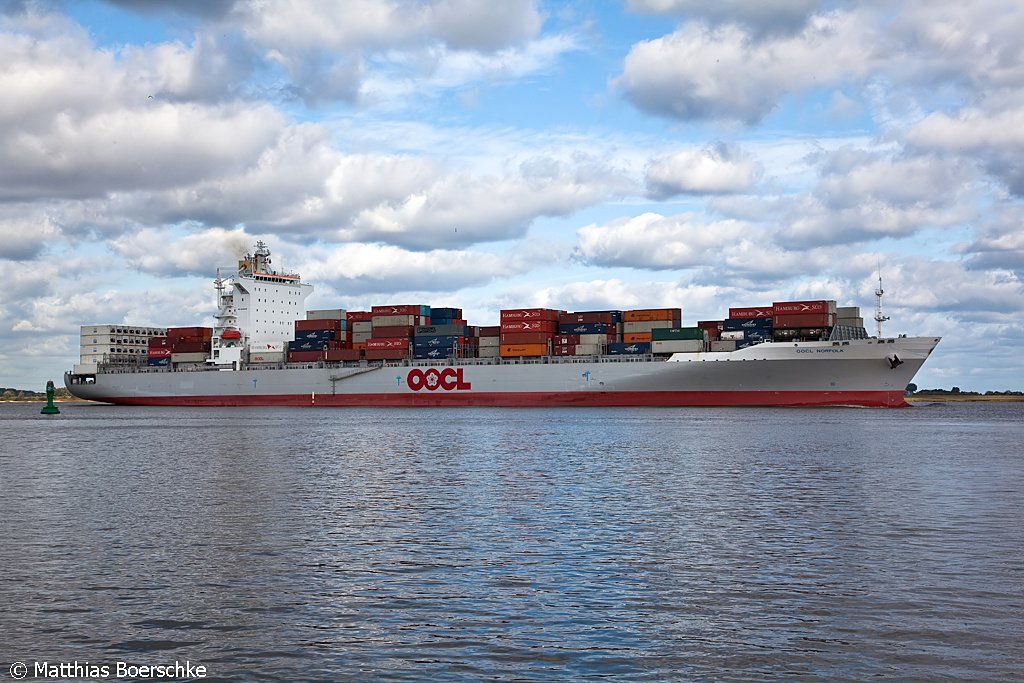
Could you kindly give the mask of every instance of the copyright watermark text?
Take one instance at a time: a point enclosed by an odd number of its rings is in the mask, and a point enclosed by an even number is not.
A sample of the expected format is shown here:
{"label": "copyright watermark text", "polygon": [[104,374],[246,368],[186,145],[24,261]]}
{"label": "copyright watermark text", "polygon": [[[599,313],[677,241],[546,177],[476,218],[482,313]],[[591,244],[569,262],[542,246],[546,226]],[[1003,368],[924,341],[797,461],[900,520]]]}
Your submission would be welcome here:
{"label": "copyright watermark text", "polygon": [[37,661],[29,663],[17,661],[10,666],[10,677],[15,680],[36,679],[48,679],[55,680],[66,679],[89,680],[119,679],[124,678],[148,680],[175,679],[205,679],[209,674],[206,666],[186,661],[176,661],[172,663],[150,664],[137,664],[122,662],[96,664],[88,661],[81,662],[77,660],[70,662]]}

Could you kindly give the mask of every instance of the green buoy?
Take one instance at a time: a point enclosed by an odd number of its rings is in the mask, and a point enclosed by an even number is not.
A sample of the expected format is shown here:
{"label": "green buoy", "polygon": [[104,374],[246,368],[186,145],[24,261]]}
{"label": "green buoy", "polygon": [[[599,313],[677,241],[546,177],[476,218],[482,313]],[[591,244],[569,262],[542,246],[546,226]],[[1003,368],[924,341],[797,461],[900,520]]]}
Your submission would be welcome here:
{"label": "green buoy", "polygon": [[53,403],[55,388],[53,381],[51,380],[47,382],[46,390],[47,398],[47,405],[41,410],[41,414],[59,414],[60,410]]}

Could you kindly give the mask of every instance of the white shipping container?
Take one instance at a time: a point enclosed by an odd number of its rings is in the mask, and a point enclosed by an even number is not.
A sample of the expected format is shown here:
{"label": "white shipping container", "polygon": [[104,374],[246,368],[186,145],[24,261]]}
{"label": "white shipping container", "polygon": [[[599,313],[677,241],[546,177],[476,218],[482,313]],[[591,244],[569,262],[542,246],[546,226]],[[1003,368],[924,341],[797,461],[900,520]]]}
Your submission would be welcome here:
{"label": "white shipping container", "polygon": [[837,319],[836,324],[838,325],[856,327],[864,327],[864,321],[863,317],[841,317]]}
{"label": "white shipping container", "polygon": [[861,317],[860,308],[856,306],[852,307],[837,307],[836,310],[837,317],[844,318],[854,318]]}
{"label": "white shipping container", "polygon": [[321,310],[312,310],[306,312],[306,320],[347,320],[347,311],[344,309],[323,309]]}
{"label": "white shipping container", "polygon": [[351,323],[351,328],[353,332],[371,332],[373,324],[371,321],[360,321]]}
{"label": "white shipping container", "polygon": [[622,324],[623,328],[621,333],[626,334],[634,334],[651,332],[654,329],[662,329],[666,328],[671,329],[679,326],[672,321],[664,320],[658,321],[644,321],[626,322]]}
{"label": "white shipping container", "polygon": [[673,353],[696,353],[705,351],[703,340],[657,340],[652,342],[651,351],[656,354]]}
{"label": "white shipping container", "polygon": [[286,350],[286,346],[285,342],[256,342],[249,344],[249,350],[250,354],[257,353],[274,353],[283,352]]}
{"label": "white shipping container", "polygon": [[367,331],[365,332],[353,332],[352,337],[353,343],[363,343],[371,338],[372,332]]}
{"label": "white shipping container", "polygon": [[500,345],[496,346],[484,346],[482,343],[478,350],[478,357],[483,358],[500,357]]}
{"label": "white shipping container", "polygon": [[85,363],[83,364],[78,364],[74,365],[73,370],[73,374],[95,374],[97,370],[97,365],[94,363]]}
{"label": "white shipping container", "polygon": [[206,359],[209,358],[209,354],[205,352],[196,352],[192,353],[180,353],[171,355],[171,363],[200,363],[205,362]]}
{"label": "white shipping container", "polygon": [[[582,343],[575,346],[575,355],[579,356],[590,355],[601,355],[605,348],[605,345],[601,344],[584,344]],[[595,336],[593,335],[585,335],[588,336]]]}
{"label": "white shipping container", "polygon": [[421,324],[422,317],[410,315],[381,315],[377,316],[373,316],[371,320],[373,327],[379,327],[402,326],[415,326]]}
{"label": "white shipping container", "polygon": [[286,355],[284,352],[263,352],[261,353],[250,353],[249,358],[249,362],[254,363],[279,363],[285,361]]}
{"label": "white shipping container", "polygon": [[720,339],[724,341],[741,341],[745,338],[743,330],[739,330],[735,331],[722,331],[720,334]]}
{"label": "white shipping container", "polygon": [[592,345],[594,344],[603,346],[607,344],[608,335],[602,334],[581,334],[579,340],[580,344],[587,345]]}
{"label": "white shipping container", "polygon": [[500,336],[495,336],[493,337],[479,337],[479,347],[491,347],[498,348],[500,345]]}
{"label": "white shipping container", "polygon": [[710,341],[710,350],[713,352],[731,352],[736,350],[737,345],[736,341],[730,340],[726,340],[722,341]]}

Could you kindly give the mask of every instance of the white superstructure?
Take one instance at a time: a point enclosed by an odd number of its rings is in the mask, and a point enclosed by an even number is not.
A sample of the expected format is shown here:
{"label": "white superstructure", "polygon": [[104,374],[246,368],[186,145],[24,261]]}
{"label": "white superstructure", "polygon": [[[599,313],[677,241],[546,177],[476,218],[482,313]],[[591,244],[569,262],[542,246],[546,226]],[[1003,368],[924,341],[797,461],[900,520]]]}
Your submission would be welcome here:
{"label": "white superstructure", "polygon": [[258,241],[254,252],[246,255],[239,261],[236,273],[228,278],[218,277],[215,283],[218,293],[218,311],[213,336],[213,362],[218,365],[242,361],[243,350],[247,347],[269,344],[286,348],[294,333],[294,320],[304,318],[306,300],[313,290],[312,285],[303,283],[299,274],[278,272],[271,267],[270,250],[264,242]]}

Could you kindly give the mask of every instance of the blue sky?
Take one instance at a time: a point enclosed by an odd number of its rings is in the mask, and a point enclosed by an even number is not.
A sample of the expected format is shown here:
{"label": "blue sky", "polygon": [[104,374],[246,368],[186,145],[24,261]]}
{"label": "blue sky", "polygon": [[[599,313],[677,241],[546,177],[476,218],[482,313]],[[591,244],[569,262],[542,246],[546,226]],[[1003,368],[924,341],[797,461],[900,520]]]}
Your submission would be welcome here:
{"label": "blue sky", "polygon": [[118,322],[160,325],[212,324],[214,274],[261,238],[270,244],[277,264],[298,271],[316,287],[310,307],[362,309],[385,302],[461,306],[475,324],[495,324],[500,308],[538,305],[571,309],[679,306],[686,322],[723,317],[728,307],[799,298],[830,298],[872,314],[878,267],[885,279],[887,332],[943,336],[944,340],[916,380],[921,387],[1024,389],[1018,350],[1024,334],[1024,210],[1024,8],[1008,0],[959,3],[885,2],[634,0],[601,3],[479,0],[232,2],[0,0],[0,274],[0,385],[32,388],[58,377],[77,360],[79,325]]}

